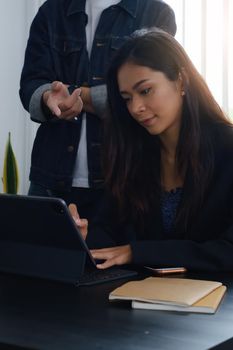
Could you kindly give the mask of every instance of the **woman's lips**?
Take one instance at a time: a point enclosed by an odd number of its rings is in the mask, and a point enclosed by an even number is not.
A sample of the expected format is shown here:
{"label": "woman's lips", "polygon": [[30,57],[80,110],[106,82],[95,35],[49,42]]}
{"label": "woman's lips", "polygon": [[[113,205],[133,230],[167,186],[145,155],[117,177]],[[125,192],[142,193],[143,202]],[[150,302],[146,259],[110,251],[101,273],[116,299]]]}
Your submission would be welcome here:
{"label": "woman's lips", "polygon": [[152,125],[154,121],[156,118],[156,116],[154,116],[152,117],[146,118],[138,122],[140,123],[140,124],[144,126],[148,126]]}

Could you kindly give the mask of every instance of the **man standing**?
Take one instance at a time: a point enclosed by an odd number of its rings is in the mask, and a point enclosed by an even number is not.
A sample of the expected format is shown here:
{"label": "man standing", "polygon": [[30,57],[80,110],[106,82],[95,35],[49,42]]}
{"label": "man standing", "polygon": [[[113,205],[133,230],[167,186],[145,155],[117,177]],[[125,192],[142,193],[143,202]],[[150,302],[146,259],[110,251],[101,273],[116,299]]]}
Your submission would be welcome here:
{"label": "man standing", "polygon": [[101,147],[102,121],[105,107],[106,91],[104,80],[106,70],[113,54],[122,44],[127,36],[138,29],[155,26],[162,28],[174,35],[176,31],[175,16],[171,8],[162,1],[150,0],[47,0],[40,8],[33,21],[25,54],[25,60],[20,83],[20,97],[24,107],[30,114],[32,120],[40,124],[33,147],[30,174],[30,184],[29,194],[34,195],[62,197],[69,205],[70,202],[77,203],[80,215],[91,220],[95,213],[103,194],[103,177],[101,171]]}

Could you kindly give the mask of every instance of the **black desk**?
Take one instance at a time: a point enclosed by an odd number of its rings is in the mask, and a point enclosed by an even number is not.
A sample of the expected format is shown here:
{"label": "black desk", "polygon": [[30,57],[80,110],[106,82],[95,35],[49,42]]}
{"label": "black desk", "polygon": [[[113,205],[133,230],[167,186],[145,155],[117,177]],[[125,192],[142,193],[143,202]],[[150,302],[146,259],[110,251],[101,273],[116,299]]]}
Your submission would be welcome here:
{"label": "black desk", "polygon": [[68,285],[52,282],[6,275],[0,275],[0,342],[15,344],[35,349],[58,350],[84,349],[113,350],[139,350],[161,349],[178,350],[207,349],[228,339],[233,336],[233,275],[198,275],[199,278],[223,281],[227,285],[228,290],[220,307],[215,315],[199,314],[186,314],[161,311],[132,310],[128,303],[114,304],[108,302],[108,295],[110,291],[120,285],[122,281],[113,282],[93,287],[75,287]]}

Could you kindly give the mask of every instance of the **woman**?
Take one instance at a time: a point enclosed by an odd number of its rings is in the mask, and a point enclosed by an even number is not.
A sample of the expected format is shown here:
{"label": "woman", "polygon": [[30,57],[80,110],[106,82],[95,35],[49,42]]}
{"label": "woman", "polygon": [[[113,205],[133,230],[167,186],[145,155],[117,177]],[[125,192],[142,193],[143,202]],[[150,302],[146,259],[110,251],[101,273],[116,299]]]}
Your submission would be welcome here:
{"label": "woman", "polygon": [[[206,270],[225,271],[233,269],[233,125],[226,118],[200,75],[195,68],[182,47],[173,37],[160,30],[156,29],[133,36],[127,41],[114,58],[108,73],[107,82],[109,106],[109,114],[106,119],[105,156],[105,165],[106,183],[117,206],[117,212],[123,225],[130,221],[131,229],[125,226],[124,231],[107,234],[112,237],[109,246],[103,241],[101,245],[108,248],[92,250],[93,258],[105,261],[97,266],[101,268],[130,263],[159,266],[183,266],[190,270]],[[91,243],[92,237],[98,237],[98,233],[93,228],[87,236]]]}

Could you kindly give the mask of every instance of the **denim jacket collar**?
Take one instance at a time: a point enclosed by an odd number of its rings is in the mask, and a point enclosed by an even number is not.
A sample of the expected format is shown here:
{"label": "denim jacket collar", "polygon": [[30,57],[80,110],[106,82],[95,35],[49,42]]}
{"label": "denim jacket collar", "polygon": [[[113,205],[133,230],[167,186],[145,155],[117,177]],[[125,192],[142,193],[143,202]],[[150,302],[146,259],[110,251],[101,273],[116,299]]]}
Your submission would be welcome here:
{"label": "denim jacket collar", "polygon": [[71,0],[70,3],[70,5],[68,7],[67,14],[68,16],[78,12],[85,12],[85,6],[86,0]]}
{"label": "denim jacket collar", "polygon": [[[136,13],[138,2],[138,0],[122,0],[115,6],[119,6],[121,7],[129,13],[132,17],[136,17]],[[70,4],[68,7],[67,14],[68,16],[78,12],[85,12],[85,4],[86,0],[71,0]]]}
{"label": "denim jacket collar", "polygon": [[138,4],[138,0],[133,0],[135,1],[129,0],[121,0],[119,4],[118,5],[120,6],[128,12],[132,17],[136,17],[136,12]]}

